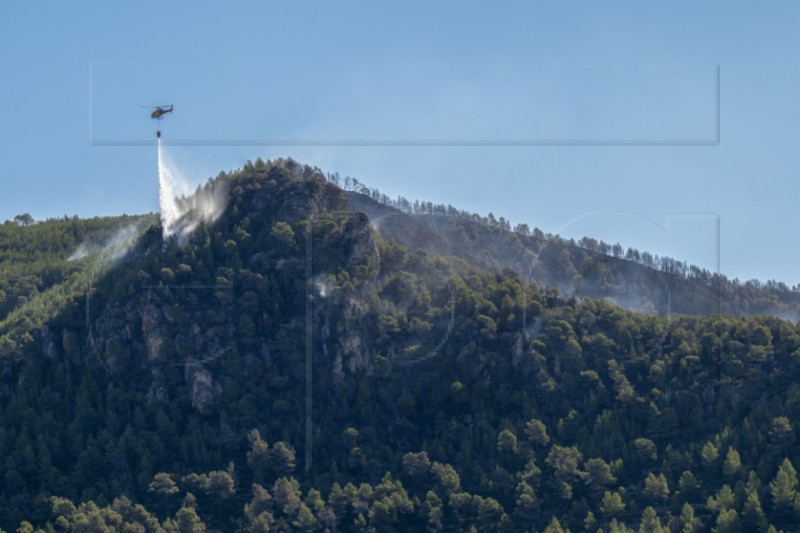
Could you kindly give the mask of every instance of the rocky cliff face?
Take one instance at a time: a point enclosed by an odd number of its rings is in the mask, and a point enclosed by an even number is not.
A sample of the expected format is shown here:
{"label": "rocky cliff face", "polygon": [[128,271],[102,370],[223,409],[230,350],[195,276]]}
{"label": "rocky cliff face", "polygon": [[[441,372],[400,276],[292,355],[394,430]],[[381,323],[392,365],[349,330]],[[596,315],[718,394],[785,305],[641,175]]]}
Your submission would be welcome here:
{"label": "rocky cliff face", "polygon": [[213,376],[209,370],[200,362],[190,357],[185,364],[184,376],[189,390],[192,407],[201,413],[206,413],[214,405],[215,399],[221,394],[221,386],[215,381]]}
{"label": "rocky cliff face", "polygon": [[330,367],[331,374],[334,382],[342,382],[347,374],[362,371],[370,372],[373,353],[367,329],[363,319],[367,311],[367,304],[374,289],[373,282],[378,274],[380,266],[380,257],[377,244],[368,218],[362,213],[353,213],[344,224],[344,231],[338,247],[339,261],[344,270],[361,273],[360,286],[350,294],[342,294],[332,297],[328,296],[324,287],[317,287],[314,296],[316,305],[314,319],[315,338],[322,339],[320,348]]}
{"label": "rocky cliff face", "polygon": [[[331,308],[325,309],[320,313],[322,353],[328,357],[331,368],[331,375],[334,382],[338,383],[343,382],[347,373],[354,373],[360,370],[371,371],[371,363],[373,354],[362,321],[365,310],[363,305],[356,298],[347,298],[338,304],[339,308],[334,315]],[[335,315],[336,319],[331,318]]]}
{"label": "rocky cliff face", "polygon": [[[380,264],[379,250],[369,219],[362,213],[352,212],[340,190],[327,183],[318,171],[292,163],[267,170],[261,179],[231,181],[232,205],[216,225],[204,229],[206,242],[190,240],[186,245],[155,242],[158,231],[147,234],[153,242],[139,247],[136,259],[122,265],[97,285],[88,322],[90,328],[49,326],[41,329],[39,348],[50,361],[64,357],[75,363],[98,362],[105,372],[120,379],[137,376],[136,386],[148,403],[182,401],[201,414],[212,413],[236,384],[222,377],[229,365],[241,366],[281,383],[287,357],[295,364],[304,364],[303,346],[305,335],[306,234],[311,220],[313,277],[320,280],[312,292],[312,333],[315,365],[341,383],[351,373],[371,370],[373,353],[364,317]],[[326,285],[327,275],[350,275],[353,291],[331,291]],[[290,225],[295,241],[278,243],[270,233],[278,221]],[[127,276],[131,280],[123,296],[115,284]],[[196,281],[204,270],[214,283]],[[278,352],[285,363],[275,363]]]}

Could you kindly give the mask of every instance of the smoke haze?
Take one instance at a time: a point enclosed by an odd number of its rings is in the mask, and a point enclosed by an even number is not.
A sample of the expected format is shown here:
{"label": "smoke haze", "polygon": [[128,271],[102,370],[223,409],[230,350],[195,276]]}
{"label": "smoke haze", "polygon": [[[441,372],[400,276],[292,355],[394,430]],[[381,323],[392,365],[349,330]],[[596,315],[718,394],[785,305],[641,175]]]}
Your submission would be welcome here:
{"label": "smoke haze", "polygon": [[72,254],[68,257],[68,261],[74,261],[82,259],[88,256],[95,256],[100,266],[110,266],[125,255],[133,245],[147,223],[147,221],[140,221],[123,227],[119,230],[110,238],[104,242],[96,243],[86,241],[81,243]]}

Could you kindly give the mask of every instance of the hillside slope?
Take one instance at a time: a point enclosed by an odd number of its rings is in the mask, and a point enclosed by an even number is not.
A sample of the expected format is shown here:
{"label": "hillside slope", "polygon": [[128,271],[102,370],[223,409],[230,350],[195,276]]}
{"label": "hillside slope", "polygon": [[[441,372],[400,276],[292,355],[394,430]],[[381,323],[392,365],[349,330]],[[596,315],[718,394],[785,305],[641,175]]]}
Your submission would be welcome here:
{"label": "hillside slope", "polygon": [[380,203],[366,194],[348,191],[346,195],[353,208],[368,214],[378,232],[387,240],[401,244],[411,249],[424,249],[443,255],[455,255],[477,266],[497,271],[509,269],[543,287],[557,287],[563,295],[597,299],[605,298],[629,310],[664,316],[671,314],[687,314],[708,315],[720,313],[742,316],[771,315],[794,321],[800,320],[800,286],[791,289],[776,281],[763,284],[756,281],[742,283],[669,258],[660,258],[629,249],[624,255],[621,247],[613,255],[612,248],[590,238],[584,238],[579,243],[525,228],[512,231],[496,221],[442,206],[433,209],[434,213],[423,211],[411,213]]}
{"label": "hillside slope", "polygon": [[[23,520],[56,530],[136,531],[463,531],[588,530],[705,531],[766,530],[769,525],[790,529],[800,517],[795,466],[800,463],[797,423],[800,418],[800,329],[792,323],[769,317],[691,316],[666,318],[629,312],[601,300],[559,297],[558,291],[521,283],[517,273],[394,243],[373,230],[387,222],[359,207],[315,169],[287,160],[249,164],[208,184],[229,190],[229,206],[214,224],[200,225],[185,244],[163,237],[157,224],[147,229],[109,271],[96,279],[88,298],[74,297],[40,328],[28,323],[25,338],[0,359],[0,527],[15,530]],[[410,226],[410,231],[431,232],[431,247],[448,244],[434,230]]]}

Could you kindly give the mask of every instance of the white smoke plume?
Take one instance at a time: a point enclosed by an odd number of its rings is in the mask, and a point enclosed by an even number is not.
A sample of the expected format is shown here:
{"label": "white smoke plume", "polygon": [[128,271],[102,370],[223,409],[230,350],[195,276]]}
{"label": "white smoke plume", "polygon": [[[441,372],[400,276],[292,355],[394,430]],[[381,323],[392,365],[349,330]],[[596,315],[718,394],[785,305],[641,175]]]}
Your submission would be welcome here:
{"label": "white smoke plume", "polygon": [[195,228],[202,222],[211,223],[218,219],[226,207],[227,201],[227,190],[222,184],[193,191],[190,183],[167,158],[162,147],[161,140],[158,139],[159,194],[161,217],[164,240],[175,235],[180,243],[184,243]]}
{"label": "white smoke plume", "polygon": [[328,280],[328,274],[321,274],[316,276],[313,280],[313,284],[319,296],[324,299],[328,297],[331,293],[333,288],[331,284]]}
{"label": "white smoke plume", "polygon": [[146,221],[140,221],[128,225],[118,230],[112,237],[105,241],[99,243],[87,241],[81,243],[72,254],[68,257],[67,261],[74,261],[82,259],[88,256],[94,256],[97,262],[101,266],[110,266],[125,255],[133,245],[147,223]]}

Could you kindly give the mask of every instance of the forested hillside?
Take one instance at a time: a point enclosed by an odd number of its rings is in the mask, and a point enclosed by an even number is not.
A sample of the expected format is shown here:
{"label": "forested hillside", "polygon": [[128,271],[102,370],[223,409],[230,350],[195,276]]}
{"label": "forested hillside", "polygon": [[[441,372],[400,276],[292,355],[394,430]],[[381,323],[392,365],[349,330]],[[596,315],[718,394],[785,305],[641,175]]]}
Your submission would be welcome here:
{"label": "forested hillside", "polygon": [[[523,223],[512,228],[506,219],[489,214],[485,217],[447,206],[421,202],[411,203],[402,198],[392,200],[376,191],[362,186],[346,193],[353,207],[368,214],[375,223],[376,229],[385,239],[402,244],[412,250],[419,248],[459,257],[475,265],[498,272],[505,268],[515,270],[524,280],[532,280],[543,286],[558,288],[562,295],[583,298],[606,299],[629,310],[664,316],[674,313],[702,314],[723,313],[738,316],[770,315],[796,321],[800,319],[800,283],[791,287],[781,282],[752,280],[742,282],[675,259],[603,242],[588,236],[577,241],[542,232]],[[334,182],[342,181],[329,175]]]}
{"label": "forested hillside", "polygon": [[38,223],[27,213],[0,225],[0,356],[12,354],[19,340],[30,340],[30,333],[41,328],[80,293],[84,293],[95,275],[101,275],[122,257],[143,228],[157,220],[154,215],[111,217],[84,219],[66,217]]}
{"label": "forested hillside", "polygon": [[[454,251],[408,246],[375,229],[370,217],[317,169],[286,160],[257,161],[207,184],[229,190],[229,207],[215,224],[199,226],[185,244],[163,239],[159,224],[148,218],[129,241],[112,239],[120,229],[107,220],[97,246],[74,254],[89,233],[74,234],[73,221],[5,225],[0,236],[4,286],[0,391],[0,526],[8,531],[545,531],[796,531],[800,516],[798,423],[800,416],[800,327],[775,317],[738,318],[719,313],[663,316],[628,311],[600,299],[571,297],[508,268],[493,269]],[[89,267],[101,263],[88,286],[81,277],[60,300],[40,297]],[[33,310],[19,297],[45,302]],[[17,288],[14,275],[26,280],[27,288]]]}

